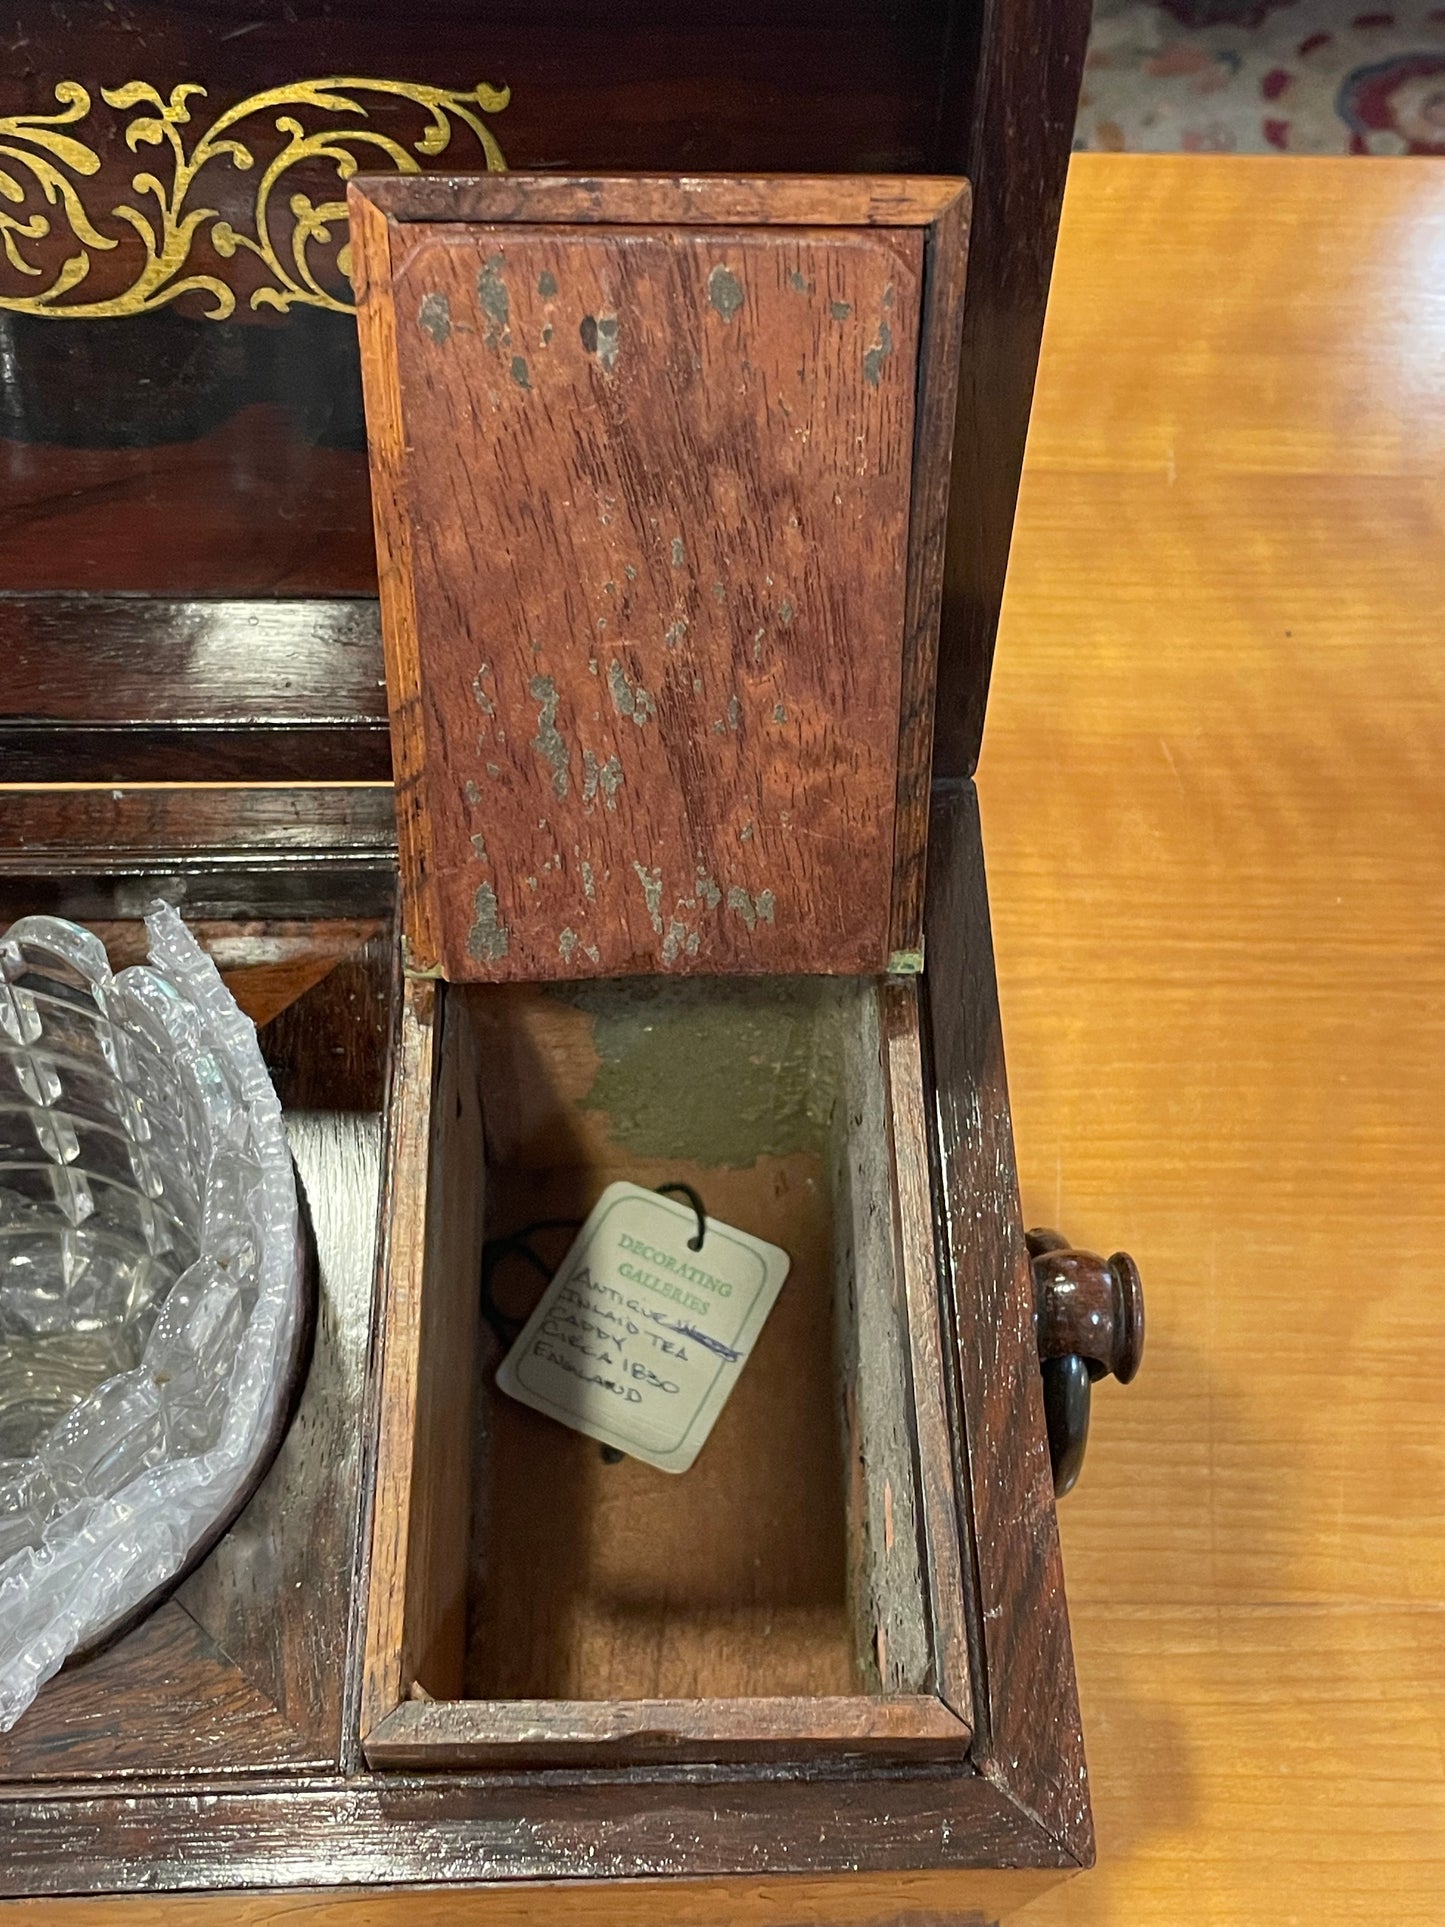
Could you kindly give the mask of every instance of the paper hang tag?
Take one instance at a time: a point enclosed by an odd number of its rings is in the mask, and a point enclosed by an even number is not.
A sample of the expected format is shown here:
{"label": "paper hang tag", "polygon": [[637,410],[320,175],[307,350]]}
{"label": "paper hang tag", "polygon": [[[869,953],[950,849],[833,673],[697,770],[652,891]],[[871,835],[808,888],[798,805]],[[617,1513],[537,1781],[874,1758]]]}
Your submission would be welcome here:
{"label": "paper hang tag", "polygon": [[697,1213],[686,1205],[626,1181],[607,1186],[498,1372],[496,1383],[504,1392],[554,1419],[669,1473],[690,1468],[733,1389],[788,1272],[790,1259],[783,1250],[708,1217],[701,1249],[688,1248],[698,1231]]}

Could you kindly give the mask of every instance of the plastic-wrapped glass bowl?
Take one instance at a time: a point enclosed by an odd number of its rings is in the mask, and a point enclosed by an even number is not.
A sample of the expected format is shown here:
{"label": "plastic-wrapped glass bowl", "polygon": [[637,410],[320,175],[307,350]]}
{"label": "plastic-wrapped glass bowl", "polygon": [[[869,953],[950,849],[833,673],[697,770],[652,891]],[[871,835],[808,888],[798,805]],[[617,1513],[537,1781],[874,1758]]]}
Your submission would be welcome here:
{"label": "plastic-wrapped glass bowl", "polygon": [[100,939],[79,926],[43,916],[17,921],[0,940],[0,1730],[8,1729],[69,1654],[102,1638],[169,1586],[242,1503],[279,1440],[303,1357],[306,1289],[295,1180],[279,1108],[251,1026],[174,910],[160,906],[147,920],[151,962],[112,974]]}

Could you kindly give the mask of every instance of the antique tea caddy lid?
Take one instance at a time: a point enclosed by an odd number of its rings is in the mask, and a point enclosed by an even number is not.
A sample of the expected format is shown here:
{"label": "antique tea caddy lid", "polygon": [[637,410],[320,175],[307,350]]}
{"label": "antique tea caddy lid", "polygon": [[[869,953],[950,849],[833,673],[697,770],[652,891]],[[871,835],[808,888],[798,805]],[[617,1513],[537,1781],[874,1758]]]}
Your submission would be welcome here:
{"label": "antique tea caddy lid", "polygon": [[549,980],[648,972],[876,973],[920,968],[922,886],[944,533],[961,315],[968,187],[955,180],[496,177],[358,180],[351,202],[410,969],[456,980]]}

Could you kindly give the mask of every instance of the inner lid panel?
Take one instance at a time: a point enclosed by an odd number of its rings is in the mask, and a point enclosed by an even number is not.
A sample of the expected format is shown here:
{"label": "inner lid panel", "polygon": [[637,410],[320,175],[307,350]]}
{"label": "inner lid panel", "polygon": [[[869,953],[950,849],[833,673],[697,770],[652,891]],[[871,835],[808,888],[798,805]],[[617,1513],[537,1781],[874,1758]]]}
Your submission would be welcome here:
{"label": "inner lid panel", "polygon": [[920,230],[515,228],[444,224],[398,235],[393,277],[402,437],[401,507],[410,529],[431,919],[448,978],[541,980],[651,972],[874,972],[888,963],[923,236]]}

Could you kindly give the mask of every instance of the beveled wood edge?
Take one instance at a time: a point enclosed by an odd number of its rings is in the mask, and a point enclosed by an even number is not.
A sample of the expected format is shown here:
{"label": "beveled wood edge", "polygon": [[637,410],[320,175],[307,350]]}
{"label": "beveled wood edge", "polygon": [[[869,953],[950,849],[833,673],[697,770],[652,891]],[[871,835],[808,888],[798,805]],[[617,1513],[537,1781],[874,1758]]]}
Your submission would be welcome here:
{"label": "beveled wood edge", "polygon": [[0,1822],[5,1841],[0,1890],[5,1895],[188,1890],[547,1881],[585,1876],[589,1885],[636,1879],[917,1870],[1077,1869],[1077,1864],[996,1786],[971,1769],[934,1761],[859,1770],[857,1763],[756,1771],[701,1766],[549,1775],[377,1775],[247,1787],[202,1781],[112,1791],[92,1786],[50,1790],[42,1797],[0,1798]]}
{"label": "beveled wood edge", "polygon": [[389,783],[344,781],[307,783],[0,783],[0,871],[7,875],[121,874],[134,865],[163,872],[244,866],[298,868],[311,863],[390,869],[394,861],[393,804]]}
{"label": "beveled wood edge", "polygon": [[350,234],[367,433],[385,677],[391,729],[397,845],[402,879],[401,908],[408,965],[431,973],[439,968],[441,928],[435,894],[431,826],[424,798],[425,742],[424,698],[409,516],[405,485],[405,436],[392,284],[392,222],[353,185],[349,193]]}
{"label": "beveled wood edge", "polygon": [[1085,1869],[1094,1862],[1095,1845],[1033,1323],[1032,1287],[1019,1204],[976,792],[971,780],[935,785],[930,853],[926,1035],[933,1069],[935,1181],[946,1282],[960,1488],[967,1495],[969,1579],[973,1590],[974,1763],[1060,1853]]}
{"label": "beveled wood edge", "polygon": [[890,954],[900,956],[922,951],[928,821],[931,786],[937,670],[953,455],[953,427],[957,404],[972,198],[967,192],[946,203],[930,226],[926,239],[915,404],[913,475],[909,515],[907,585],[901,678]]}
{"label": "beveled wood edge", "polygon": [[890,1152],[894,1173],[893,1202],[894,1243],[908,1314],[910,1391],[914,1410],[914,1434],[935,1691],[941,1703],[971,1732],[975,1716],[965,1608],[965,1574],[953,1445],[944,1389],[947,1361],[941,1323],[941,1286],[935,1252],[928,1124],[920,1031],[921,1012],[916,979],[881,984],[878,994],[888,1093]]}
{"label": "beveled wood edge", "polygon": [[440,999],[436,983],[419,978],[403,982],[383,1150],[382,1217],[378,1241],[379,1291],[377,1334],[374,1472],[370,1487],[358,1729],[365,1736],[403,1701],[407,1586],[429,1181],[429,1133]]}
{"label": "beveled wood edge", "polygon": [[[386,727],[385,695],[374,669],[380,662],[379,616],[375,592],[274,596],[255,594],[134,594],[0,588],[0,655],[25,671],[0,681],[0,743],[22,729],[269,733],[280,729]],[[203,623],[207,652],[225,656],[225,674],[194,682],[182,672]],[[282,656],[289,671],[283,680],[275,672]]]}
{"label": "beveled wood edge", "polygon": [[635,226],[676,225],[929,226],[961,202],[966,216],[971,188],[961,177],[916,175],[880,176],[850,175],[614,174],[564,175],[510,171],[477,175],[422,174],[402,176],[358,174],[348,187],[354,233],[359,209],[369,209],[395,223],[493,223],[530,222]]}
{"label": "beveled wood edge", "polygon": [[866,1754],[899,1757],[940,1754],[963,1761],[972,1735],[970,1727],[932,1694],[919,1695],[575,1701],[550,1700],[476,1701],[407,1700],[365,1735],[364,1750],[372,1766],[452,1769],[530,1759],[544,1763],[631,1765],[658,1762],[718,1762],[767,1758],[799,1760],[823,1754]]}

